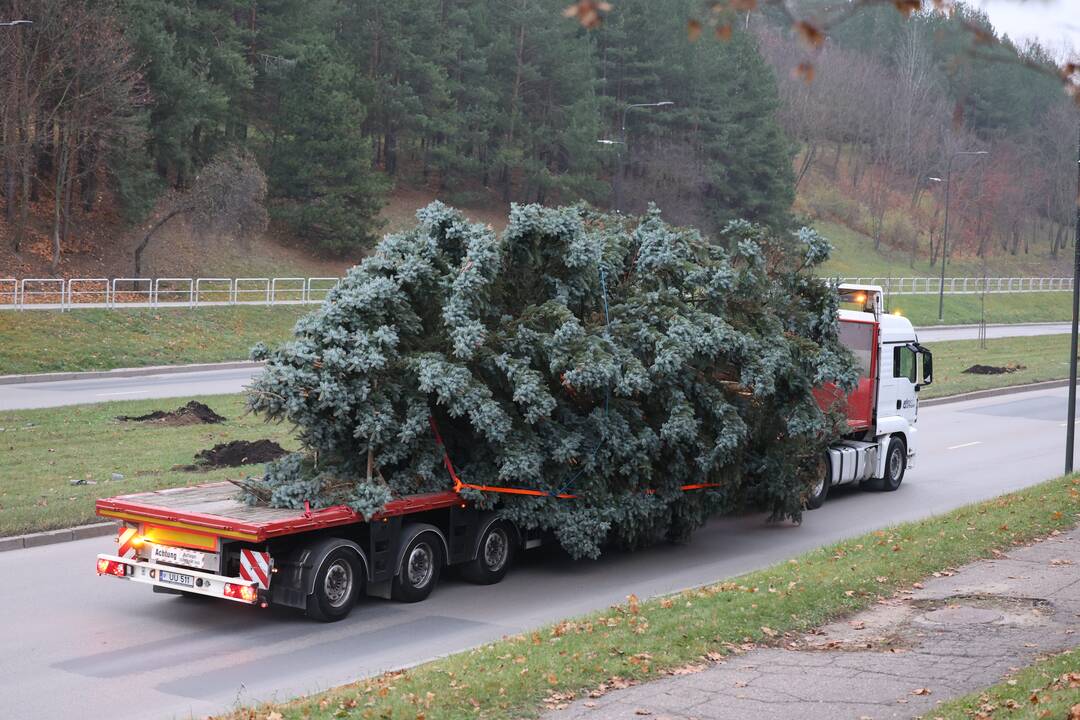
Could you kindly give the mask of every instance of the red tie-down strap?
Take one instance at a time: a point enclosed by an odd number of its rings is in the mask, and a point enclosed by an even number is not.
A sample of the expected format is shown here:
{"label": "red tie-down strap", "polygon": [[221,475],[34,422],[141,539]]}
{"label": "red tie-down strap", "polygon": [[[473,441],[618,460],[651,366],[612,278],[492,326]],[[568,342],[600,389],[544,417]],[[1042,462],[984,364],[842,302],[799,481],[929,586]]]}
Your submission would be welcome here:
{"label": "red tie-down strap", "polygon": [[[463,489],[470,489],[480,491],[517,495],[547,497],[548,496],[560,499],[576,499],[578,495],[566,493],[555,494],[542,490],[534,489],[479,485],[467,483],[461,480],[455,470],[439,432],[437,424],[433,417],[428,418],[436,441],[443,451],[443,461],[453,482],[453,491],[459,493]],[[680,486],[681,490],[686,491],[721,487],[720,483],[697,483]],[[655,494],[656,490],[650,489],[645,491],[646,494]]]}

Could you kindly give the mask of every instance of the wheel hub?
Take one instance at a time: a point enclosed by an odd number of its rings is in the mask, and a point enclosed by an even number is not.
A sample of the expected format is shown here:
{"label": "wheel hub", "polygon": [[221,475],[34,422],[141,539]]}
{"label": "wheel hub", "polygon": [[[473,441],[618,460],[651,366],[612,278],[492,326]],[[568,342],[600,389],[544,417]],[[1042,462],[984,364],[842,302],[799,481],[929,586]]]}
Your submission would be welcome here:
{"label": "wheel hub", "polygon": [[417,588],[425,586],[430,580],[433,570],[433,554],[428,544],[419,544],[410,552],[407,563],[407,575],[410,585]]}
{"label": "wheel hub", "polygon": [[341,607],[351,596],[353,584],[352,569],[344,560],[336,560],[326,574],[324,581],[324,592],[330,605],[334,607]]}
{"label": "wheel hub", "polygon": [[901,456],[901,452],[897,451],[891,454],[889,461],[889,472],[892,479],[898,478],[902,469],[902,464],[903,460]]}
{"label": "wheel hub", "polygon": [[495,572],[501,570],[507,559],[508,553],[508,543],[504,532],[497,530],[490,533],[485,540],[483,551],[483,556],[485,565],[490,571]]}

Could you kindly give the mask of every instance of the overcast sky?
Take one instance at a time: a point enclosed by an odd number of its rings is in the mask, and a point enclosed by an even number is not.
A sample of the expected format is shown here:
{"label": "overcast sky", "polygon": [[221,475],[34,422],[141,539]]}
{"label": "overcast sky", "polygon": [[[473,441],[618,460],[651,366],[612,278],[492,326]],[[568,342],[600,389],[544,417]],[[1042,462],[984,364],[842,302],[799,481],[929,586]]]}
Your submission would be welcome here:
{"label": "overcast sky", "polygon": [[1080,51],[1080,0],[976,0],[989,15],[992,23],[999,33],[1007,34],[1015,40],[1037,39],[1056,55],[1062,50],[1071,47],[1074,54]]}

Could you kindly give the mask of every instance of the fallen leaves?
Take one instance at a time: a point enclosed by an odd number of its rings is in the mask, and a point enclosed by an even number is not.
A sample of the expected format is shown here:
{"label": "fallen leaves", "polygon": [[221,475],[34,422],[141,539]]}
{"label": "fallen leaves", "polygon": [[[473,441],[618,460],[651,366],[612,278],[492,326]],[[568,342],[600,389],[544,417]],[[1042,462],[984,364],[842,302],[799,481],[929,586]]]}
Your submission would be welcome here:
{"label": "fallen leaves", "polygon": [[929,688],[921,687],[922,688],[917,688],[911,691],[911,695],[922,696],[927,696],[932,694],[932,692]]}

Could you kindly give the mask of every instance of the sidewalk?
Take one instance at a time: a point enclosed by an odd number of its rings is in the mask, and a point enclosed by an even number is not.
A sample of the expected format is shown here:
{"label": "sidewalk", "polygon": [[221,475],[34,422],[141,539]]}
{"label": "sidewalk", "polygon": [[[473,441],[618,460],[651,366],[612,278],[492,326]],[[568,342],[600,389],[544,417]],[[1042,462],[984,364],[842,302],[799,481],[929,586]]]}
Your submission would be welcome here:
{"label": "sidewalk", "polygon": [[986,561],[977,562],[918,584],[907,594],[879,602],[875,607],[804,636],[778,638],[777,646],[754,648],[714,663],[686,666],[670,677],[620,690],[599,689],[561,709],[544,715],[545,720],[654,720],[837,719],[933,718],[936,704],[1000,682],[1006,674],[1030,664],[1040,656],[1080,645],[1080,530],[1073,530]]}

